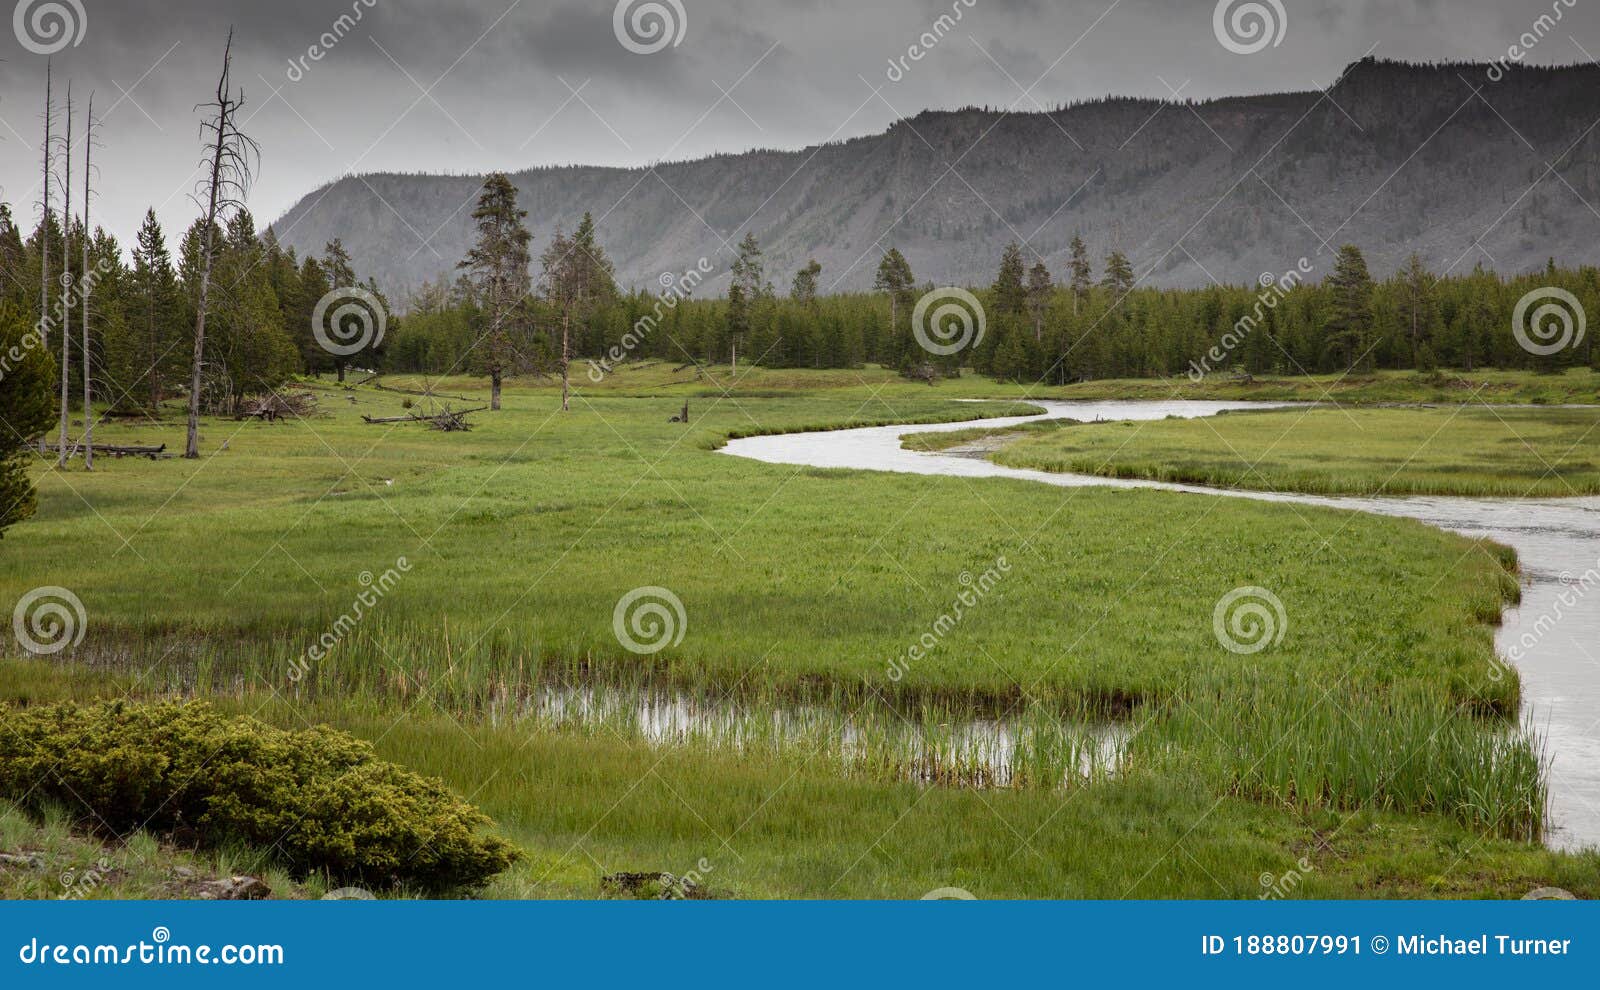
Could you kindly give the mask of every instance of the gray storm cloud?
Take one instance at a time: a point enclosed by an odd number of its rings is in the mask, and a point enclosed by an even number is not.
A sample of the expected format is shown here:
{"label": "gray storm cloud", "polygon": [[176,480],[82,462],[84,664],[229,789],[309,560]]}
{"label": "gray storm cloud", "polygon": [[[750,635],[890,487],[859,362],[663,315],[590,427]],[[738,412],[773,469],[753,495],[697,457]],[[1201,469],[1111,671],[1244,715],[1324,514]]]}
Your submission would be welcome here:
{"label": "gray storm cloud", "polygon": [[[1329,83],[1345,64],[1367,53],[1413,60],[1495,60],[1545,16],[1543,36],[1526,60],[1540,64],[1590,61],[1600,50],[1600,5],[1560,0],[1280,1],[1286,22],[1281,45],[1239,56],[1217,42],[1210,0],[1164,4],[1155,0],[753,0],[654,0],[656,11],[632,10],[653,0],[629,0],[628,16],[660,12],[682,33],[681,43],[640,55],[618,40],[613,2],[361,0],[80,0],[85,20],[82,41],[53,55],[60,97],[71,79],[75,101],[93,93],[103,112],[99,216],[124,241],[152,205],[171,229],[188,223],[198,146],[196,105],[207,100],[229,26],[237,32],[236,78],[248,92],[249,130],[262,144],[263,161],[250,206],[263,224],[326,180],[354,171],[466,172],[578,163],[630,165],[763,147],[793,148],[880,131],[899,115],[970,104],[1029,110],[1107,94],[1191,98],[1308,88]],[[0,192],[21,218],[35,215],[45,56],[8,34],[0,40]],[[18,9],[45,6],[51,0],[19,0]]]}

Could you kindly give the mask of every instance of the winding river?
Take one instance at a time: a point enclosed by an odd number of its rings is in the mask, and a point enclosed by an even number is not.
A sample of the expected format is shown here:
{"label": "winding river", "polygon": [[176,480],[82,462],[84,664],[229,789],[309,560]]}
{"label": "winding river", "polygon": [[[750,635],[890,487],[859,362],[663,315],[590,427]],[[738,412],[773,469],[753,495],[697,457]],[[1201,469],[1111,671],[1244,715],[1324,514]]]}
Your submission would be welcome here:
{"label": "winding river", "polygon": [[1558,848],[1600,847],[1600,594],[1593,594],[1600,567],[1600,497],[1529,500],[1438,497],[1366,498],[1251,492],[1015,469],[958,453],[921,453],[902,449],[900,439],[906,433],[963,430],[977,425],[1001,427],[1045,419],[1140,421],[1211,416],[1226,410],[1267,408],[1269,404],[1187,401],[1032,401],[1047,412],[1043,415],[937,425],[885,427],[747,438],[730,442],[722,452],[770,463],[968,477],[1000,477],[1030,480],[1050,485],[1145,488],[1329,507],[1411,518],[1472,537],[1485,537],[1514,547],[1520,555],[1524,584],[1521,606],[1507,611],[1497,640],[1501,655],[1515,658],[1530,713],[1545,741],[1551,762],[1551,824],[1547,842]]}

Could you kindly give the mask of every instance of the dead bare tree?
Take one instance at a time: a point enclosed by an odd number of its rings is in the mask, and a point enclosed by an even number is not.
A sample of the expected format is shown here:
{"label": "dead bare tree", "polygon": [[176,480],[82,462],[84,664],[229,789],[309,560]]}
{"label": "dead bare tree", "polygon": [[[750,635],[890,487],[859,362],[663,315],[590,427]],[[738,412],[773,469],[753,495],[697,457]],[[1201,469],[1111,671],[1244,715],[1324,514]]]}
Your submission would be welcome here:
{"label": "dead bare tree", "polygon": [[205,335],[211,277],[220,218],[224,212],[242,207],[252,176],[252,160],[259,160],[259,146],[239,129],[236,116],[244,104],[243,89],[235,96],[231,83],[231,48],[233,33],[230,28],[214,102],[201,105],[211,113],[200,129],[207,149],[201,164],[207,176],[202,187],[204,198],[204,236],[191,373],[185,458],[198,459],[198,426],[205,352]]}
{"label": "dead bare tree", "polygon": [[90,208],[93,140],[94,132],[93,107],[93,91],[87,106],[84,154],[84,201],[81,274],[82,282],[82,336],[84,447],[85,469],[93,471],[93,458],[92,355],[90,344],[90,304],[94,281],[90,267]]}
{"label": "dead bare tree", "polygon": [[71,210],[72,130],[72,105],[71,84],[69,79],[66,102],[65,165],[64,178],[63,227],[64,245],[61,284],[61,310],[62,322],[59,436],[58,441],[57,468],[64,468],[68,457],[68,437],[70,418],[69,404],[70,388],[71,310],[72,276],[70,269],[72,225]]}
{"label": "dead bare tree", "polygon": [[[50,302],[50,240],[49,236],[51,168],[52,162],[51,131],[53,116],[52,85],[52,63],[47,59],[47,80],[45,97],[42,184],[43,195],[40,233],[41,251],[41,284],[39,329],[42,346],[47,352],[49,348]],[[39,453],[42,458],[46,452],[46,442],[42,433],[39,439]]]}

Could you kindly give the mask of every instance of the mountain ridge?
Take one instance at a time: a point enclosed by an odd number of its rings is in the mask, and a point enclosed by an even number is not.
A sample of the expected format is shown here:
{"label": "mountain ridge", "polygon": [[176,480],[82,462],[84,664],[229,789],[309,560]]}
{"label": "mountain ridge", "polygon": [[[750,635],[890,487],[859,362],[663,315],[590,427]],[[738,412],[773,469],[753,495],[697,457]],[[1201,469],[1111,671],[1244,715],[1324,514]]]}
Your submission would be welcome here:
{"label": "mountain ridge", "polygon": [[[780,287],[812,256],[822,262],[824,290],[867,289],[882,250],[899,246],[919,278],[945,284],[987,284],[1005,242],[1023,241],[1029,264],[1041,259],[1061,278],[1071,238],[1081,232],[1097,264],[1114,245],[1126,251],[1149,284],[1174,287],[1250,281],[1308,258],[1320,270],[1340,242],[1358,243],[1379,275],[1397,269],[1413,250],[1439,271],[1484,265],[1506,272],[1525,271],[1553,256],[1572,264],[1600,262],[1600,137],[1590,113],[1600,82],[1600,66],[1513,67],[1491,82],[1489,63],[1418,64],[1367,59],[1352,64],[1329,89],[1181,101],[1110,96],[1028,114],[969,108],[922,111],[879,132],[795,150],[755,150],[641,167],[552,165],[511,173],[538,247],[591,210],[622,284],[647,288],[706,259],[724,271],[734,242],[753,230],[767,252],[767,276]],[[308,194],[273,225],[282,243],[304,253],[340,236],[360,271],[373,274],[391,294],[452,273],[470,243],[469,213],[482,176],[371,174],[342,177]]]}

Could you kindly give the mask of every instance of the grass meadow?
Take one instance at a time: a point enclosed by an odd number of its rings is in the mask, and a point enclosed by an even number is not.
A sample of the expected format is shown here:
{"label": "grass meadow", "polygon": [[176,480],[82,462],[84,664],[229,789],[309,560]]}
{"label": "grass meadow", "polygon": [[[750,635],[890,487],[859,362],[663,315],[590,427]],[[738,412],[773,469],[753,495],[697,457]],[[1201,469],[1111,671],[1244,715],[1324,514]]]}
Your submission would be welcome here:
{"label": "grass meadow", "polygon": [[[1600,407],[1531,409],[1474,407],[1326,409],[1234,412],[1199,420],[1168,420],[1153,424],[1106,424],[1040,423],[1006,431],[1005,442],[991,456],[997,463],[1020,468],[1221,487],[1327,495],[1425,495],[1527,497],[1576,497],[1600,493]],[[991,434],[976,430],[909,436],[905,445],[922,450],[947,449]]]}
{"label": "grass meadow", "polygon": [[[383,755],[441,779],[485,810],[528,857],[487,891],[491,896],[592,897],[608,871],[696,872],[718,893],[752,897],[907,897],[950,885],[1007,897],[1255,897],[1275,891],[1262,875],[1295,873],[1293,896],[1516,896],[1546,884],[1600,896],[1600,856],[1552,854],[1538,845],[1545,796],[1539,742],[1517,725],[1519,690],[1494,657],[1493,627],[1518,588],[1510,552],[1401,520],[1200,496],[799,468],[746,461],[715,452],[728,435],[1016,414],[1023,391],[967,379],[930,388],[871,372],[679,372],[660,364],[580,387],[569,414],[546,385],[508,388],[504,412],[475,414],[469,434],[362,422],[426,402],[401,392],[310,382],[320,409],[305,421],[204,423],[201,461],[100,460],[95,472],[39,470],[40,513],[5,537],[0,594],[14,600],[41,584],[71,589],[88,617],[82,644],[47,660],[0,660],[0,701],[25,704],[65,697],[200,695],[287,727],[326,722],[373,740]],[[552,683],[665,689],[763,714],[803,706],[850,713],[860,738],[694,737],[663,745],[623,720],[558,725],[525,717],[527,700]],[[1126,737],[1117,766],[1085,777],[1068,771],[1082,753],[1045,728],[1017,758],[1034,769],[1007,787],[970,787],[973,777],[922,773],[893,739],[905,724],[931,738],[960,721],[1001,717],[1043,726],[1116,723]],[[1213,626],[1219,599],[1251,585],[1271,589],[1283,605],[1283,636],[1255,654],[1227,650]],[[640,587],[666,588],[683,604],[678,637],[647,656],[625,649],[614,624],[618,601]],[[97,428],[103,443],[178,443],[183,426],[174,420]],[[456,378],[436,388],[478,406],[484,383]],[[956,605],[988,573],[976,603]],[[688,400],[691,423],[670,422]]]}

